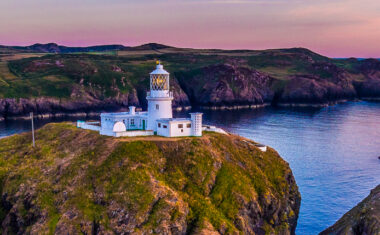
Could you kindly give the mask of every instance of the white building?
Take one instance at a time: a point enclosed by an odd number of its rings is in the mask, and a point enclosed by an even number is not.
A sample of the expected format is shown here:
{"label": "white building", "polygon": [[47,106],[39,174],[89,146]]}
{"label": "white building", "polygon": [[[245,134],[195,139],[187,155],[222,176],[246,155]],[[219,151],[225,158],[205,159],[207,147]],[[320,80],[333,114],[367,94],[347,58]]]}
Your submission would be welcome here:
{"label": "white building", "polygon": [[158,135],[168,137],[191,136],[202,136],[202,113],[191,113],[189,118],[173,118],[172,109],[172,105],[173,95],[169,88],[169,73],[163,69],[163,65],[158,62],[156,69],[150,73],[150,90],[147,95],[148,107],[148,111],[142,112],[136,112],[134,106],[129,106],[129,112],[107,113],[102,113],[100,123],[77,121],[77,127],[85,129],[98,130],[103,135],[119,137],[122,136],[135,136]]}

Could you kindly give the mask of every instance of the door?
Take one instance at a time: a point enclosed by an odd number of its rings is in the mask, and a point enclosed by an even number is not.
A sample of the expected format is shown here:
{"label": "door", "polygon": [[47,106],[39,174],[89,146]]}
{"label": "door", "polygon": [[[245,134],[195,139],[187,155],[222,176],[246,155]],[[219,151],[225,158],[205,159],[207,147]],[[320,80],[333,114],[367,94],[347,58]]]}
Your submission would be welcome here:
{"label": "door", "polygon": [[144,120],[142,120],[142,125],[144,131],[146,128],[146,121]]}

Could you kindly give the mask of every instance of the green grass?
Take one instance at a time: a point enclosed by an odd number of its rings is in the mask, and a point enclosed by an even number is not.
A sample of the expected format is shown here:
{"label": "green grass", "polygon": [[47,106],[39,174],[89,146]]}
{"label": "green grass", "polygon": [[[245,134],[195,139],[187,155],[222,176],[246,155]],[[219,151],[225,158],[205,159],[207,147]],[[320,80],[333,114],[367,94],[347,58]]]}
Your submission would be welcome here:
{"label": "green grass", "polygon": [[[111,208],[123,208],[139,225],[135,232],[146,232],[161,226],[164,219],[171,221],[186,221],[190,232],[201,228],[208,222],[217,230],[224,230],[228,235],[240,231],[235,222],[244,206],[253,201],[265,208],[264,202],[275,199],[283,204],[291,186],[286,180],[286,175],[290,173],[288,165],[271,149],[264,153],[240,140],[236,137],[207,132],[203,138],[182,138],[176,141],[144,140],[124,142],[114,138],[100,136],[96,132],[77,129],[71,123],[47,124],[36,132],[37,142],[34,150],[30,145],[30,133],[12,136],[0,140],[0,179],[2,183],[1,192],[9,195],[10,202],[19,206],[22,216],[26,218],[32,213],[47,213],[41,231],[53,234],[59,223],[67,223],[80,229],[82,221],[95,222],[108,231],[115,226],[115,218],[111,217]],[[27,192],[32,193],[32,208],[24,208],[22,195]],[[295,215],[292,210],[285,210],[277,223],[284,223]],[[76,215],[74,219],[66,221],[63,216],[67,211],[73,211]],[[277,230],[270,218],[266,221],[269,232]],[[0,219],[8,212],[0,207]]]}
{"label": "green grass", "polygon": [[61,216],[55,204],[55,196],[53,192],[52,191],[53,186],[51,184],[45,183],[40,183],[38,186],[38,190],[37,188],[38,194],[37,201],[40,207],[43,208],[47,211],[48,215],[48,220],[47,222],[49,230],[49,234],[54,234],[55,229],[58,222]]}

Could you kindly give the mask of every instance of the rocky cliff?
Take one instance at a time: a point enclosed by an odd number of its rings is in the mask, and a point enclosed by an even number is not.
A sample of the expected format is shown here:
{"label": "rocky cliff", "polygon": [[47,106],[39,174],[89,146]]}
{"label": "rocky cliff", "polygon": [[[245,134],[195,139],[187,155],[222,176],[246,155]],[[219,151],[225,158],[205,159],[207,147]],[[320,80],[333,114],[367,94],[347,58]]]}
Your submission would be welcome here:
{"label": "rocky cliff", "polygon": [[352,99],[358,96],[350,78],[350,74],[346,71],[331,63],[321,62],[317,63],[313,63],[310,67],[311,71],[315,71],[311,74],[297,75],[292,76],[284,88],[280,93],[278,101],[279,104],[318,104],[323,105],[335,102],[344,99]]}
{"label": "rocky cliff", "polygon": [[[98,92],[90,91],[86,90],[83,86],[74,86],[69,97],[65,98],[49,97],[43,96],[39,97],[21,98],[6,98],[0,99],[0,119],[19,117],[23,117],[29,115],[30,111],[41,117],[44,116],[50,117],[60,115],[88,115],[94,112],[109,111],[127,111],[129,106],[147,107],[146,98],[147,90],[142,90],[138,91],[134,88],[127,92],[121,93],[117,91],[117,96],[105,97]],[[187,109],[191,106],[187,96],[179,87],[176,81],[172,81],[171,88],[174,96],[173,105],[174,109],[178,110]]]}
{"label": "rocky cliff", "polygon": [[157,44],[148,44],[137,47],[120,49],[115,48],[112,55],[105,50],[104,54],[78,53],[36,55],[32,54],[2,54],[0,50],[0,119],[28,114],[31,110],[37,114],[88,113],[95,112],[124,110],[130,105],[146,108],[146,93],[149,86],[149,73],[154,68],[155,60],[159,59],[165,64],[165,68],[171,72],[171,88],[174,93],[173,107],[179,109],[195,106],[218,108],[255,107],[269,104],[276,105],[301,105],[324,106],[344,100],[363,99],[380,99],[380,61],[375,59],[358,60],[354,59],[331,59],[302,48],[255,51],[237,51],[203,50],[176,48]]}
{"label": "rocky cliff", "polygon": [[332,226],[319,234],[322,235],[380,235],[380,184],[374,189],[372,190],[369,196],[348,212]]}
{"label": "rocky cliff", "polygon": [[269,103],[273,100],[274,93],[270,88],[273,79],[266,74],[250,68],[228,64],[219,64],[210,66],[177,74],[177,78],[192,104],[198,106],[223,106],[246,105],[253,105]]}
{"label": "rocky cliff", "polygon": [[212,133],[205,133],[203,137],[197,138],[190,137],[169,139],[161,137],[117,138],[101,136],[96,132],[78,129],[71,123],[48,124],[36,132],[36,148],[30,146],[31,133],[26,133],[5,138],[0,140],[0,171],[1,189],[0,217],[2,234],[126,234],[130,233],[143,234],[294,234],[300,205],[300,195],[289,165],[270,147],[267,152],[262,152],[253,145],[251,141],[237,136]]}

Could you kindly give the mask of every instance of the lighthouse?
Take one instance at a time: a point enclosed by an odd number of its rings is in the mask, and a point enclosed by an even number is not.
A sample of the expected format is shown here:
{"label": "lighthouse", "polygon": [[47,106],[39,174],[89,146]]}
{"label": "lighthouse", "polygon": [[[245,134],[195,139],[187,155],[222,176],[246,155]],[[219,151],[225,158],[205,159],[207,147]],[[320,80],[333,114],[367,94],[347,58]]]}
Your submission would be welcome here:
{"label": "lighthouse", "polygon": [[156,69],[150,73],[150,90],[147,94],[148,108],[148,112],[147,129],[150,130],[157,131],[157,119],[163,119],[172,118],[172,103],[173,97],[172,93],[169,88],[169,74],[163,67],[160,62],[157,62]]}
{"label": "lighthouse", "polygon": [[[154,135],[169,137],[202,136],[203,127],[202,124],[202,113],[190,113],[190,118],[173,118],[172,109],[172,105],[173,95],[169,88],[169,73],[165,70],[160,62],[157,62],[155,70],[150,73],[150,90],[147,94],[148,107],[148,111],[136,111],[135,106],[130,106],[128,112],[106,113],[101,113],[100,118],[100,122],[85,122],[78,120],[77,127],[85,129],[95,130],[100,132],[100,134],[109,136],[120,137],[147,136]],[[210,127],[208,131],[213,131]]]}

